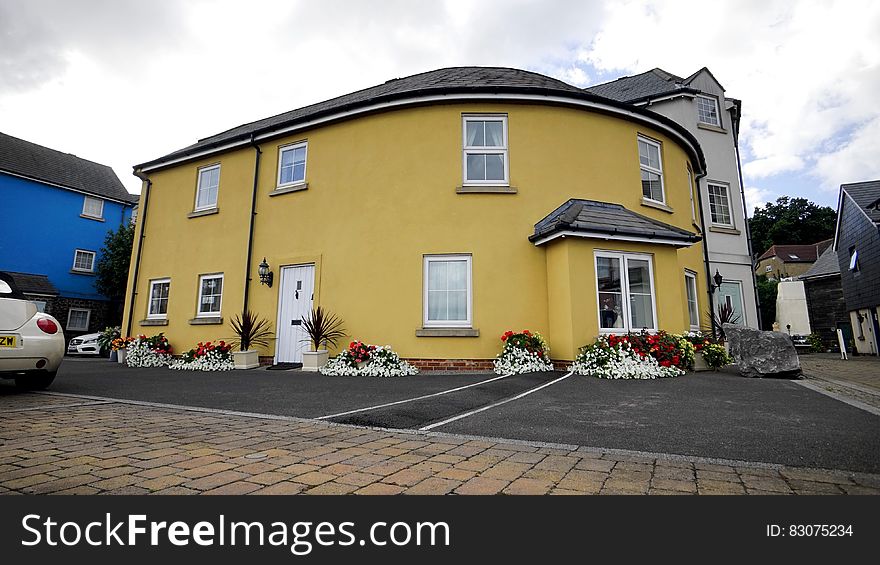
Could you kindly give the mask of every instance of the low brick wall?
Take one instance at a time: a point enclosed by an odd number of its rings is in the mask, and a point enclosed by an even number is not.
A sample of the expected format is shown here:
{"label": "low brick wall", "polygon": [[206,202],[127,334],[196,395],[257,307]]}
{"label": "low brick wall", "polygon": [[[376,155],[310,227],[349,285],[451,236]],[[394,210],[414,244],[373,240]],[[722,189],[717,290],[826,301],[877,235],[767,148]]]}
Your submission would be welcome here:
{"label": "low brick wall", "polygon": [[493,360],[489,359],[432,359],[408,358],[404,360],[423,371],[462,371],[489,370],[493,370]]}

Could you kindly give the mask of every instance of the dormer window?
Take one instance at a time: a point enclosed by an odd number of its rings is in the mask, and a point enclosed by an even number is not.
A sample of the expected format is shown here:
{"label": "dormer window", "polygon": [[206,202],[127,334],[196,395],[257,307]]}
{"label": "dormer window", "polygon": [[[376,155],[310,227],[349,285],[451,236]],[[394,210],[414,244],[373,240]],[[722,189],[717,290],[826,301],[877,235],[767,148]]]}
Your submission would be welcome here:
{"label": "dormer window", "polygon": [[714,126],[721,127],[720,117],[718,109],[718,102],[716,98],[708,96],[698,95],[696,97],[696,101],[698,113],[698,122]]}

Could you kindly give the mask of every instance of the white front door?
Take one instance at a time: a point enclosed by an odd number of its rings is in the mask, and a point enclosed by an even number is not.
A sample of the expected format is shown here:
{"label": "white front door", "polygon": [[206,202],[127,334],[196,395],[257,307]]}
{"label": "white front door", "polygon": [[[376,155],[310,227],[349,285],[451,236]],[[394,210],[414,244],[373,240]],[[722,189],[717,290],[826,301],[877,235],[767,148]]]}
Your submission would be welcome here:
{"label": "white front door", "polygon": [[277,324],[276,363],[302,363],[302,353],[309,347],[307,335],[302,326],[302,318],[311,311],[314,298],[314,264],[281,268],[281,279],[279,301],[279,311]]}

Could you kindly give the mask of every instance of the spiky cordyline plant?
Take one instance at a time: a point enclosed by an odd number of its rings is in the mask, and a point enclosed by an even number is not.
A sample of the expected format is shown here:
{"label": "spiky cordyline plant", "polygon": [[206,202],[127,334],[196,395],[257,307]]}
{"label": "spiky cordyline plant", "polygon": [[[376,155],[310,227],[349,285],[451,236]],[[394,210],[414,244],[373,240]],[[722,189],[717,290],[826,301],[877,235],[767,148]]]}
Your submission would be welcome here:
{"label": "spiky cordyline plant", "polygon": [[342,326],[343,322],[340,318],[318,306],[302,318],[304,328],[309,337],[303,341],[311,342],[314,351],[318,351],[321,345],[331,344],[335,347],[338,340],[346,335]]}
{"label": "spiky cordyline plant", "polygon": [[233,346],[237,347],[242,351],[250,350],[253,345],[268,346],[273,333],[270,329],[270,324],[268,320],[259,317],[253,312],[249,310],[244,310],[241,315],[236,315],[230,323],[233,330],[237,337],[231,341]]}

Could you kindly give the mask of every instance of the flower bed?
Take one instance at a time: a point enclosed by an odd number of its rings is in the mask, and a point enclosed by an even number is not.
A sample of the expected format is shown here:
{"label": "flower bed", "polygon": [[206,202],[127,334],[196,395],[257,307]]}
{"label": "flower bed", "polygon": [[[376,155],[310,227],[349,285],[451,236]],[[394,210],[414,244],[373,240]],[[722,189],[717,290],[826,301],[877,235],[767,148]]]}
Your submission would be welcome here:
{"label": "flower bed", "polygon": [[172,349],[167,339],[162,332],[156,336],[148,337],[144,335],[140,335],[129,344],[127,348],[126,363],[129,367],[159,367],[169,365],[172,359]]}
{"label": "flower bed", "polygon": [[403,360],[394,352],[390,346],[380,346],[365,344],[358,340],[350,343],[349,348],[330,360],[324,367],[320,369],[321,374],[328,376],[363,376],[390,377],[416,375],[419,370]]}
{"label": "flower bed", "polygon": [[180,358],[170,362],[169,369],[180,370],[219,371],[233,370],[234,366],[230,345],[221,340],[216,343],[210,341],[205,343],[199,342],[196,348],[192,349],[184,353]]}
{"label": "flower bed", "polygon": [[524,330],[518,334],[508,330],[501,336],[501,340],[504,344],[502,351],[496,358],[494,362],[494,373],[505,375],[528,373],[532,372],[553,371],[553,365],[550,359],[549,348],[541,335],[537,333],[533,333],[528,330]]}
{"label": "flower bed", "polygon": [[654,334],[647,333],[601,336],[592,343],[582,348],[570,370],[578,374],[613,379],[648,379],[674,377],[683,374],[693,364],[695,349],[694,345],[684,337],[660,331]]}
{"label": "flower bed", "polygon": [[682,336],[694,346],[696,352],[702,356],[704,361],[709,368],[716,370],[729,364],[733,363],[733,359],[722,344],[718,343],[710,337],[697,332]]}

